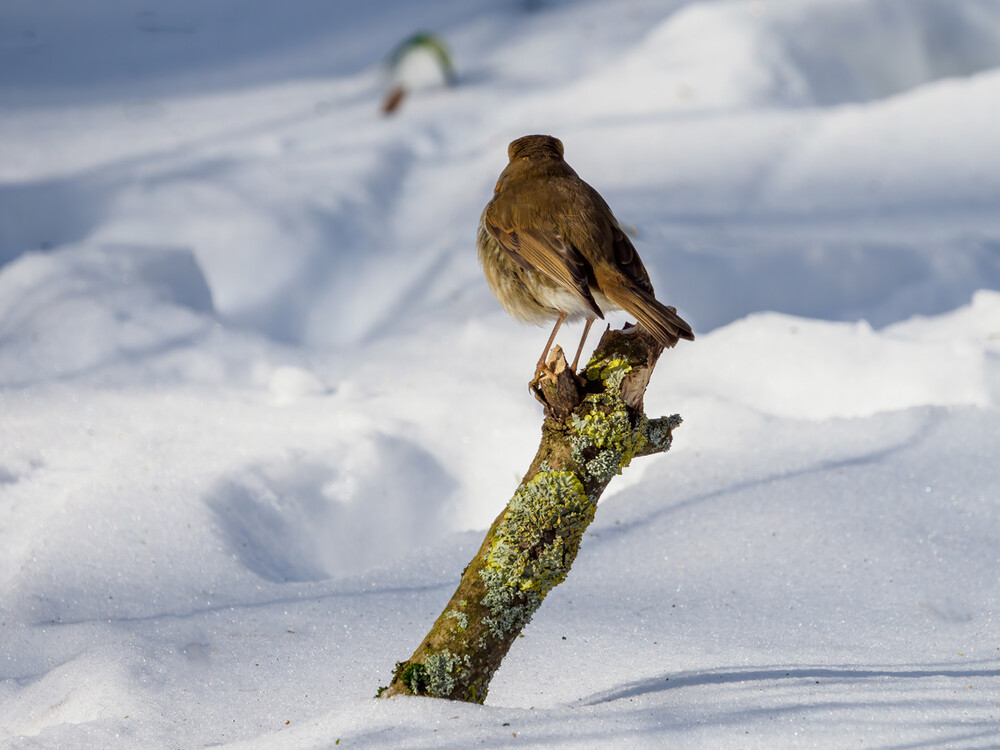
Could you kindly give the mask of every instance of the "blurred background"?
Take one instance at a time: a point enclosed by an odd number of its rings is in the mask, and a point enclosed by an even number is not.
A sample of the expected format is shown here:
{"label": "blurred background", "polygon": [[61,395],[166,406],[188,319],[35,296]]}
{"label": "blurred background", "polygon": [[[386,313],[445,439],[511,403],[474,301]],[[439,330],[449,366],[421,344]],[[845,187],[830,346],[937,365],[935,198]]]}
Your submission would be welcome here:
{"label": "blurred background", "polygon": [[[134,694],[165,715],[177,708],[169,689],[202,690],[191,668],[209,663],[229,686],[190,737],[193,746],[223,739],[207,727],[227,711],[278,717],[296,700],[300,717],[327,710],[292,686],[343,668],[349,696],[366,697],[404,650],[382,655],[381,642],[402,637],[414,600],[430,614],[529,464],[542,415],[524,387],[547,332],[510,321],[488,291],[475,254],[475,229],[514,137],[547,132],[564,140],[567,161],[606,198],[643,258],[661,301],[676,306],[699,337],[664,356],[645,403],[651,416],[680,412],[686,420],[672,454],[617,478],[595,526],[604,571],[628,570],[632,554],[660,560],[669,540],[695,559],[724,556],[686,579],[726,633],[728,572],[741,571],[770,606],[791,580],[819,623],[848,608],[899,607],[859,640],[901,644],[892,659],[920,661],[908,624],[930,617],[943,634],[979,627],[996,598],[995,419],[1000,390],[1000,0],[374,0],[362,3],[264,0],[5,0],[0,6],[0,604],[2,649],[0,737],[49,731],[54,746],[106,746]],[[815,595],[844,564],[824,534],[837,527],[859,558],[892,560],[896,572],[919,569],[933,528],[954,530],[947,574],[915,580],[906,597],[885,599],[884,578],[842,578],[844,589]],[[250,708],[234,687],[244,675],[225,611],[259,623],[266,642],[298,665],[270,668],[278,702]],[[356,634],[370,658],[328,653],[314,664],[279,645],[279,635],[328,619]],[[812,634],[762,616],[731,625],[765,643],[801,644],[801,661],[823,662]],[[367,626],[346,591],[364,591],[377,580],[402,594],[371,609],[396,613]],[[753,490],[762,473],[774,478],[771,510],[723,499]],[[926,502],[946,470],[963,472],[940,506]],[[780,481],[813,476],[810,507]],[[796,529],[777,548],[749,546],[777,529]],[[313,609],[286,623],[284,602],[321,602]],[[627,574],[577,596],[627,590]],[[950,453],[946,461],[920,441],[939,432]],[[705,635],[692,624],[688,652],[695,661]],[[680,591],[673,561],[656,579]],[[901,506],[918,521],[885,528]],[[66,727],[100,719],[92,737]],[[691,508],[690,535],[671,536]],[[597,671],[617,680],[611,659]],[[650,657],[637,644],[636,670]]]}

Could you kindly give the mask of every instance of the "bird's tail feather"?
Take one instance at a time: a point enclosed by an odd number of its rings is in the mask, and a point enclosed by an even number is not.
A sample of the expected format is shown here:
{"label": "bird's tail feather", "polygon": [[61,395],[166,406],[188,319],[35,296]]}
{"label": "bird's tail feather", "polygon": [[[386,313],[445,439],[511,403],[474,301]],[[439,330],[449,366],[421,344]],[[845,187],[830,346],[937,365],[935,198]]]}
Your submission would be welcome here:
{"label": "bird's tail feather", "polygon": [[640,288],[633,286],[628,290],[617,285],[610,285],[602,292],[610,299],[636,318],[641,325],[665,348],[671,348],[681,339],[694,341],[694,335],[689,324],[678,315],[675,308],[661,304],[651,294]]}

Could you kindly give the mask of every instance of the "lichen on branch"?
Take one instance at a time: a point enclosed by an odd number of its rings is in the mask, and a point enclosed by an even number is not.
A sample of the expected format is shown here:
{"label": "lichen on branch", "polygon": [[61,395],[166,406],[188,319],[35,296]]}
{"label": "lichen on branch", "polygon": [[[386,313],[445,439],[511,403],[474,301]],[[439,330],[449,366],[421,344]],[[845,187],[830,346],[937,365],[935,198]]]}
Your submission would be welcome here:
{"label": "lichen on branch", "polygon": [[512,628],[518,632],[530,619],[547,593],[564,580],[577,553],[584,531],[593,519],[596,506],[587,496],[579,479],[571,471],[553,471],[547,465],[530,480],[519,487],[497,527],[481,573],[487,593],[482,602],[492,613],[484,620],[494,637],[503,638]]}
{"label": "lichen on branch", "polygon": [[640,329],[606,332],[581,377],[567,370],[562,350],[555,349],[556,361],[549,363],[556,375],[538,389],[539,399],[547,406],[540,447],[526,475],[503,512],[495,519],[475,557],[464,571],[457,591],[408,661],[398,663],[391,682],[379,695],[411,694],[483,703],[491,678],[511,646],[550,590],[566,579],[585,532],[594,517],[598,500],[609,482],[636,457],[666,451],[681,420],[678,415],[649,420],[642,410],[642,397],[662,347]]}

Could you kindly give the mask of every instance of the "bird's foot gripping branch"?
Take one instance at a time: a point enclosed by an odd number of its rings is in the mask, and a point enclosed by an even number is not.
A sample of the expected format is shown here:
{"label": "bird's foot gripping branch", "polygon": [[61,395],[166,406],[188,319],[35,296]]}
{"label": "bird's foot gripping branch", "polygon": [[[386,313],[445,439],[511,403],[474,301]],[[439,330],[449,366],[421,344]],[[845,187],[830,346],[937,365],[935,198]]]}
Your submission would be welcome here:
{"label": "bird's foot gripping branch", "polygon": [[380,695],[412,694],[482,703],[485,699],[491,678],[516,638],[553,587],[564,581],[578,552],[584,532],[594,518],[598,500],[609,482],[636,457],[668,451],[679,416],[647,419],[641,401],[662,346],[642,329],[606,332],[580,379],[570,371],[560,350],[550,362],[556,377],[542,383],[537,392],[546,407],[541,443],[532,464],[507,506],[491,526],[479,551],[464,571],[456,592],[410,659],[398,663],[389,686],[379,691]]}

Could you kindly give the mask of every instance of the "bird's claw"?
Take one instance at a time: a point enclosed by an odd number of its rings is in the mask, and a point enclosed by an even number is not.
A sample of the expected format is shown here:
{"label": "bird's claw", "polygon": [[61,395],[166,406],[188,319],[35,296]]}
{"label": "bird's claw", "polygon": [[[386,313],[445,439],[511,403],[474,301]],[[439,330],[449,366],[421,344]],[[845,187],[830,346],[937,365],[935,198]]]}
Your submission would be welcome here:
{"label": "bird's claw", "polygon": [[546,364],[538,366],[534,377],[528,384],[529,390],[535,391],[539,389],[542,383],[546,381],[556,383],[558,379],[557,373]]}

